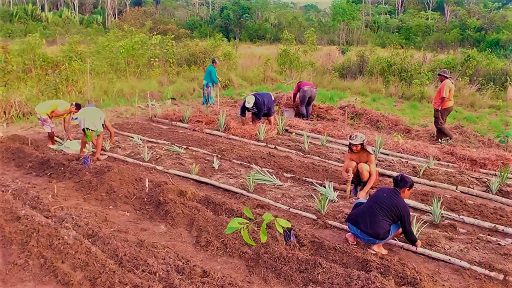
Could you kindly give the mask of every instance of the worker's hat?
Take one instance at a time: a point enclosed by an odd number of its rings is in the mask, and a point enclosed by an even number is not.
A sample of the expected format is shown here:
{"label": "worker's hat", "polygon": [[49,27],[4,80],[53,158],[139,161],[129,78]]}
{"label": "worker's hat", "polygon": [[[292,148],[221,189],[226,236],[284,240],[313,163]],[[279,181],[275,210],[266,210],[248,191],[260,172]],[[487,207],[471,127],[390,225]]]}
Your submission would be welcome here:
{"label": "worker's hat", "polygon": [[355,132],[349,136],[349,144],[352,145],[364,145],[366,142],[366,138],[364,134],[357,132]]}
{"label": "worker's hat", "polygon": [[250,108],[252,108],[254,105],[255,100],[255,96],[253,94],[249,94],[251,95],[246,96],[245,101],[245,107]]}
{"label": "worker's hat", "polygon": [[447,78],[451,78],[451,76],[449,70],[445,69],[440,70],[437,74],[439,76],[443,76]]}

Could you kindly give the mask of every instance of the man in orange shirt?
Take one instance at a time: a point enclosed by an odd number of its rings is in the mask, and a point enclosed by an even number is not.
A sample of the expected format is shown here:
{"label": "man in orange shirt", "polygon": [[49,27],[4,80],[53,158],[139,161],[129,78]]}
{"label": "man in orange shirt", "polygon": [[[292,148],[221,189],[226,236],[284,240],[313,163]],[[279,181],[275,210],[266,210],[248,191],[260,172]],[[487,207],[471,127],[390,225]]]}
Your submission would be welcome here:
{"label": "man in orange shirt", "polygon": [[434,115],[434,125],[436,128],[436,142],[443,143],[452,140],[453,136],[451,132],[445,126],[447,118],[453,110],[454,100],[453,98],[454,94],[454,85],[451,79],[450,73],[447,69],[443,69],[438,72],[438,79],[441,83],[438,89],[433,101]]}

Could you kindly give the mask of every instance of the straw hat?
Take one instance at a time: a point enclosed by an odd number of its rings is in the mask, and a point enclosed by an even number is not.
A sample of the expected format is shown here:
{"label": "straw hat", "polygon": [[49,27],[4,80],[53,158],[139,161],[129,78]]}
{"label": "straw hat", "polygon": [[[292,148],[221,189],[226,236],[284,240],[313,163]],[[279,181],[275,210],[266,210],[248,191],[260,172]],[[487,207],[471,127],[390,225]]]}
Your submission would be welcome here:
{"label": "straw hat", "polygon": [[449,70],[445,69],[440,70],[437,74],[439,76],[443,76],[447,78],[451,78],[451,76]]}

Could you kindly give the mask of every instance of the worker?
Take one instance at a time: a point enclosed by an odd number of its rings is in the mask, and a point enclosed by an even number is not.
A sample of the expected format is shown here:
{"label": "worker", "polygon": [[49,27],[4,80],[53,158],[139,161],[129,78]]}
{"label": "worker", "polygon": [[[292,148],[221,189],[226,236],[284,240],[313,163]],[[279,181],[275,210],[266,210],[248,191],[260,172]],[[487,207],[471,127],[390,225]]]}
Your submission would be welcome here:
{"label": "worker", "polygon": [[412,230],[410,210],[404,199],[408,199],[410,197],[414,184],[413,180],[405,174],[397,174],[393,179],[393,188],[380,188],[367,200],[361,199],[357,200],[348,216],[346,220],[350,233],[346,233],[346,238],[350,245],[355,245],[357,239],[367,244],[372,245],[371,250],[384,255],[389,252],[383,247],[384,243],[403,233],[406,239],[410,244],[418,248],[422,245]]}
{"label": "worker", "polygon": [[435,138],[436,142],[440,144],[450,142],[453,138],[452,133],[447,129],[446,124],[447,119],[450,114],[453,110],[454,100],[454,92],[455,88],[449,71],[447,69],[443,69],[438,72],[438,79],[440,83],[441,83],[433,100],[434,116],[434,125],[436,129],[436,134]]}
{"label": "worker", "polygon": [[215,92],[215,88],[218,88],[219,83],[219,79],[217,75],[216,67],[217,67],[219,63],[217,59],[213,58],[210,65],[206,68],[205,73],[203,79],[203,86],[202,90],[203,94],[203,105],[215,105],[215,98],[216,94]]}
{"label": "worker", "polygon": [[275,108],[274,97],[271,93],[267,92],[255,92],[245,97],[245,98],[240,108],[240,113],[242,124],[246,125],[246,113],[249,112],[252,114],[251,119],[252,124],[258,124],[264,117],[270,125],[274,125],[274,118]]}
{"label": "worker", "polygon": [[300,81],[296,85],[293,92],[293,104],[295,104],[297,95],[299,95],[299,106],[300,114],[302,119],[308,119],[311,117],[312,109],[313,102],[315,101],[317,93],[316,86],[312,82]]}
{"label": "worker", "polygon": [[103,146],[104,130],[105,129],[109,132],[110,136],[110,144],[112,145],[114,141],[115,132],[112,126],[105,116],[104,112],[98,108],[94,107],[84,107],[77,115],[78,121],[83,134],[81,141],[80,153],[81,157],[85,155],[85,149],[88,142],[92,142],[95,148],[94,160],[102,161],[108,157],[105,155],[101,155],[101,151]]}
{"label": "worker", "polygon": [[49,100],[39,104],[35,107],[36,115],[40,124],[43,128],[46,133],[47,131],[48,145],[50,147],[54,147],[56,143],[55,140],[55,126],[54,121],[61,119],[63,120],[63,126],[66,136],[66,140],[72,140],[70,125],[71,121],[70,120],[71,116],[76,113],[81,109],[81,104],[76,102],[70,103],[66,101],[62,100]]}
{"label": "worker", "polygon": [[348,185],[354,184],[351,190],[352,195],[356,196],[360,199],[366,199],[369,195],[369,191],[376,183],[378,179],[378,174],[376,166],[376,160],[371,149],[366,146],[366,139],[365,135],[356,132],[349,136],[349,140],[348,151],[344,158],[344,164],[342,170],[342,175],[347,181]]}

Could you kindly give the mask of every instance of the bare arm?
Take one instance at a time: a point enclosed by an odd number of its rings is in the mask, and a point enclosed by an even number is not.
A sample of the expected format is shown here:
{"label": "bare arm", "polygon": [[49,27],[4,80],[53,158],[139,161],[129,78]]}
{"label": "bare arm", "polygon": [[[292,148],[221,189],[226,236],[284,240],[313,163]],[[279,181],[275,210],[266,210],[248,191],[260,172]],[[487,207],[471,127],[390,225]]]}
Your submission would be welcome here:
{"label": "bare arm", "polygon": [[67,114],[69,114],[70,110],[71,109],[67,109],[63,111],[55,110],[51,112],[50,112],[48,116],[51,118],[59,117],[63,116]]}
{"label": "bare arm", "polygon": [[63,126],[65,133],[67,137],[67,140],[72,140],[72,138],[70,128],[70,116],[65,116],[63,120]]}
{"label": "bare arm", "polygon": [[351,161],[349,156],[347,152],[344,157],[344,164],[342,170],[342,175],[344,179],[348,179],[348,178],[353,176],[349,175],[349,165],[350,161]]}

